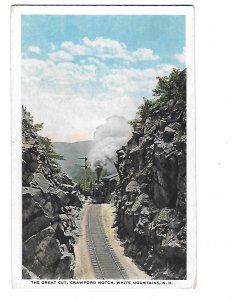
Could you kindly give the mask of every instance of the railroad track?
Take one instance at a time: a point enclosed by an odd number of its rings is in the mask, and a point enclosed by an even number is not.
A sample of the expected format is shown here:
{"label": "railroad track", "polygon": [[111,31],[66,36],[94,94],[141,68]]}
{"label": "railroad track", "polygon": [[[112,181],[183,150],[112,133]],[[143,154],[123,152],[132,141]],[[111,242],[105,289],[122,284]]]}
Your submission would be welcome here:
{"label": "railroad track", "polygon": [[97,279],[124,279],[128,278],[126,273],[124,269],[120,263],[113,250],[106,235],[101,221],[100,214],[100,204],[91,204],[87,212],[86,232],[87,238],[87,243],[92,264],[95,274]]}

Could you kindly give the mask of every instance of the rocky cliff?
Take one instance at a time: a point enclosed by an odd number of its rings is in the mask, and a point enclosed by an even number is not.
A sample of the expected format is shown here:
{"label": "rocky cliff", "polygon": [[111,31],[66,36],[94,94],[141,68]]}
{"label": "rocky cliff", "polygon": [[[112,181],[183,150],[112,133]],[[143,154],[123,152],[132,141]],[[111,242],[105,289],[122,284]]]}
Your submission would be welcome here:
{"label": "rocky cliff", "polygon": [[74,270],[74,243],[79,231],[79,224],[78,220],[82,204],[80,199],[81,197],[78,187],[66,174],[60,174],[56,164],[51,161],[47,150],[36,130],[30,113],[23,108],[22,123],[22,226],[22,261],[23,265],[22,272],[22,277],[25,279],[35,278],[58,279],[72,278]]}
{"label": "rocky cliff", "polygon": [[186,273],[186,94],[185,89],[186,75],[185,71],[177,72],[159,83],[159,88],[163,87],[165,91],[147,113],[145,118],[135,121],[133,135],[126,146],[117,151],[118,156],[116,166],[120,179],[120,184],[116,192],[115,202],[117,209],[117,215],[115,224],[118,228],[118,233],[124,244],[126,255],[130,256],[148,273],[155,279],[186,279]]}

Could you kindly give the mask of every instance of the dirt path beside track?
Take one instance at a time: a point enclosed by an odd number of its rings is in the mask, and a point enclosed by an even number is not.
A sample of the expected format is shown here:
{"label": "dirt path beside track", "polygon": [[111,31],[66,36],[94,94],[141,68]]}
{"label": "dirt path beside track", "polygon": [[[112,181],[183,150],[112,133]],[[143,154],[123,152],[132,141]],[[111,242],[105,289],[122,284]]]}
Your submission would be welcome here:
{"label": "dirt path beside track", "polygon": [[[118,259],[128,275],[129,279],[148,279],[150,278],[146,273],[139,269],[132,259],[124,255],[124,249],[120,241],[117,236],[116,229],[112,227],[115,217],[115,207],[109,204],[101,204],[99,212],[99,217],[101,221],[106,235]],[[75,275],[74,279],[96,279],[96,277],[92,265],[87,244],[86,235],[86,225],[89,206],[94,204],[87,203],[84,208],[82,216],[81,227],[81,234],[75,247],[76,263]]]}

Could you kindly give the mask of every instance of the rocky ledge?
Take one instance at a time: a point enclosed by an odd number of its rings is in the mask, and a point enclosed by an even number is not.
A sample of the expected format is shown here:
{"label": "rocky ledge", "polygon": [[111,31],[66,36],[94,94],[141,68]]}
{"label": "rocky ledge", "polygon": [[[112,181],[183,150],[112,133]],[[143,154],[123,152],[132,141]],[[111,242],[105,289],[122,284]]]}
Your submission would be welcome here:
{"label": "rocky ledge", "polygon": [[82,206],[81,197],[78,185],[73,182],[66,174],[60,173],[57,164],[52,163],[48,156],[48,152],[36,130],[30,113],[23,107],[22,126],[22,228],[22,263],[23,261],[22,276],[25,279],[37,278],[46,279],[67,279],[73,277],[74,269],[74,246],[75,240],[79,234],[79,219]]}
{"label": "rocky ledge", "polygon": [[178,91],[177,96],[173,98],[168,97],[148,114],[144,122],[136,122],[133,135],[127,145],[118,150],[116,166],[120,179],[120,185],[116,191],[115,202],[117,213],[115,224],[118,228],[119,237],[124,241],[125,254],[132,257],[146,272],[156,279],[186,279],[186,273],[186,107],[185,84],[185,70],[179,73],[175,87]]}

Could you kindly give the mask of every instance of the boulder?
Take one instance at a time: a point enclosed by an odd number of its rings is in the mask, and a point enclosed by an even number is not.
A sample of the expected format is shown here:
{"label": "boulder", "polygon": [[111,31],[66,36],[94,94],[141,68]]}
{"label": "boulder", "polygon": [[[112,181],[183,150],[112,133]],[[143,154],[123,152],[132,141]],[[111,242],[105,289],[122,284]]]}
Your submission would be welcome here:
{"label": "boulder", "polygon": [[133,214],[134,213],[138,211],[140,211],[140,210],[143,204],[144,205],[145,205],[149,203],[149,197],[148,195],[143,193],[143,194],[140,195],[134,203],[131,210],[132,210]]}
{"label": "boulder", "polygon": [[24,194],[22,198],[23,206],[22,214],[22,218],[23,224],[26,224],[33,220],[35,218],[45,215],[45,212],[43,208],[39,203],[35,202],[30,194]]}
{"label": "boulder", "polygon": [[55,271],[55,275],[54,278],[57,279],[68,279],[73,278],[75,266],[75,263],[73,254],[66,252],[61,258],[57,267]]}
{"label": "boulder", "polygon": [[22,266],[22,279],[39,279],[39,277],[37,277],[34,273],[30,271],[24,266]]}
{"label": "boulder", "polygon": [[62,172],[61,179],[63,184],[65,184],[73,186],[73,181],[72,180],[67,174],[63,173]]}
{"label": "boulder", "polygon": [[43,206],[45,204],[46,200],[44,197],[44,196],[40,189],[31,187],[23,187],[22,189],[22,193],[23,197],[24,195],[28,195],[35,201],[33,202],[38,202],[39,204]]}
{"label": "boulder", "polygon": [[46,214],[42,215],[32,219],[30,222],[23,226],[22,234],[23,240],[24,241],[36,234],[40,231],[50,226],[51,224],[51,219],[47,216],[45,215]]}
{"label": "boulder", "polygon": [[60,207],[59,207],[57,202],[55,198],[54,200],[54,197],[51,197],[51,199],[45,203],[43,207],[46,212],[47,215],[52,218],[52,217],[57,216],[59,211],[60,211]]}
{"label": "boulder", "polygon": [[57,242],[55,231],[50,227],[45,229],[32,236],[23,243],[23,265],[34,273],[40,278],[51,278],[53,271],[54,266],[61,258],[61,254],[59,244],[58,240]]}
{"label": "boulder", "polygon": [[134,192],[138,192],[140,191],[140,187],[138,183],[134,180],[132,180],[126,187],[126,192],[129,193]]}
{"label": "boulder", "polygon": [[71,200],[70,203],[72,206],[80,207],[80,208],[82,207],[82,203],[79,197],[77,192],[75,191],[71,191],[73,192],[69,193],[69,196]]}
{"label": "boulder", "polygon": [[161,253],[159,253],[163,255],[166,257],[170,260],[180,259],[184,260],[186,255],[186,249],[180,242],[175,231],[172,229],[170,229],[165,236],[162,241]]}
{"label": "boulder", "polygon": [[59,189],[53,189],[53,188],[49,191],[43,192],[43,194],[46,200],[45,205],[44,203],[43,207],[47,214],[51,217],[58,214],[61,211],[62,207],[63,207],[69,204],[71,200],[67,194],[63,191]]}
{"label": "boulder", "polygon": [[60,208],[66,206],[70,203],[70,199],[67,194],[63,191],[59,189],[60,190],[55,190],[57,191],[53,194],[55,199],[56,199],[57,203]]}
{"label": "boulder", "polygon": [[48,192],[49,188],[53,186],[52,185],[50,181],[46,179],[44,175],[41,173],[35,173],[32,181],[31,184],[32,187],[38,188],[44,192]]}
{"label": "boulder", "polygon": [[68,184],[62,184],[58,186],[60,187],[59,188],[66,192],[67,192],[71,193],[73,190],[73,186]]}

